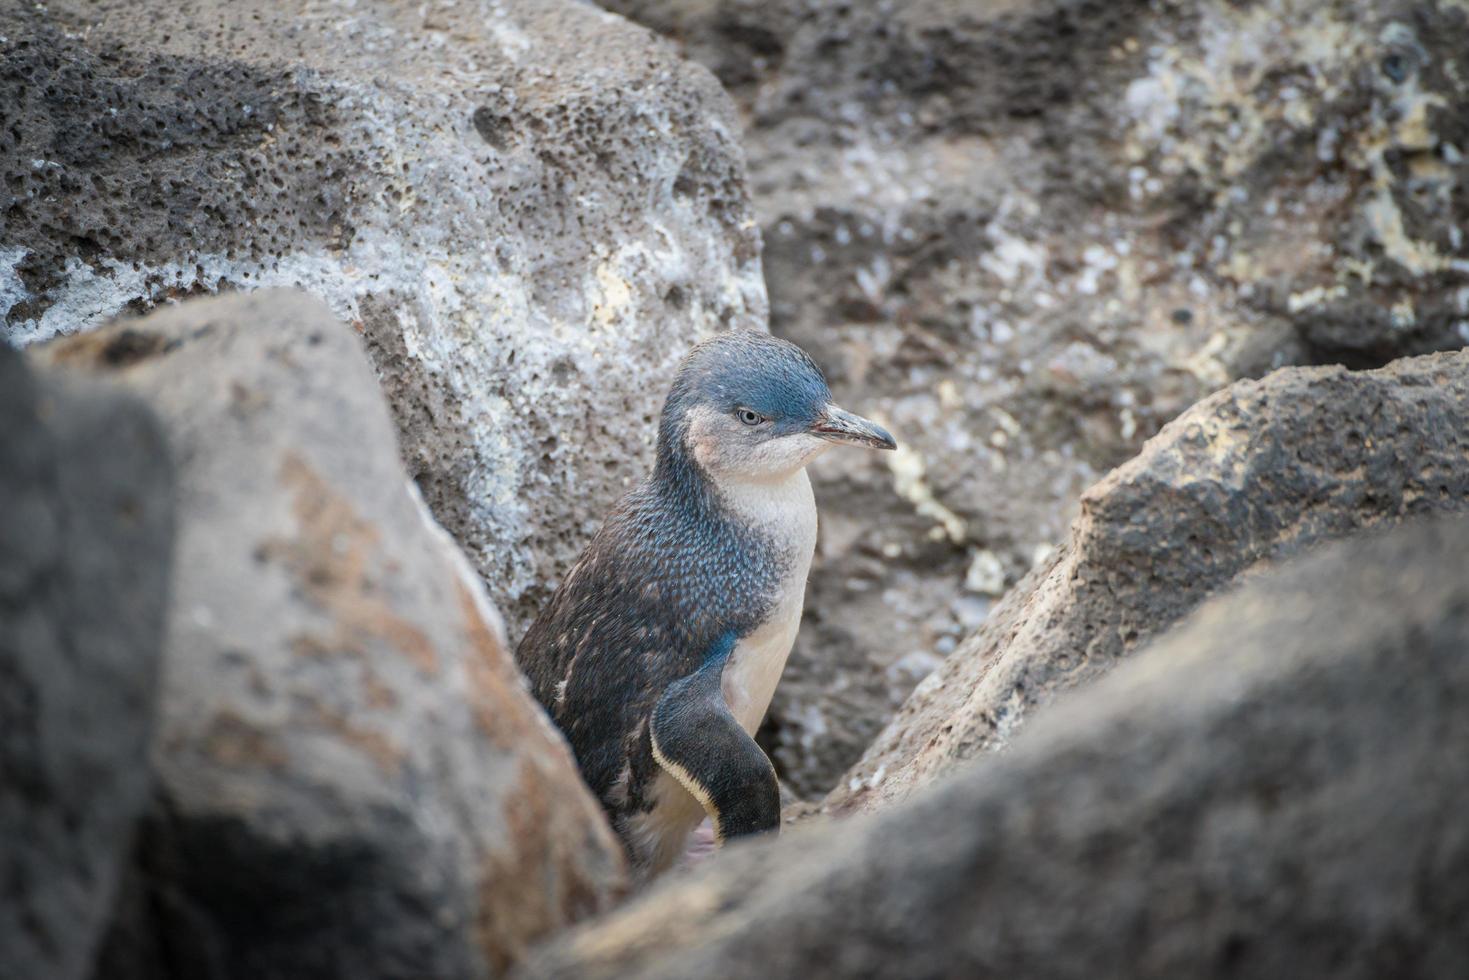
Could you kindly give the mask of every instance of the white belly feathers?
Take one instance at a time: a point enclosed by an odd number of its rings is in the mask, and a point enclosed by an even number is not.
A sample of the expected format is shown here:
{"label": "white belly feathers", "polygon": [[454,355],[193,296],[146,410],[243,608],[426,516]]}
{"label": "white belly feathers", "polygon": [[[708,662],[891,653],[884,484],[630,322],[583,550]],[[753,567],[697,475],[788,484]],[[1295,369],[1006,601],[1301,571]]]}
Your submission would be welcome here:
{"label": "white belly feathers", "polygon": [[800,625],[804,587],[803,580],[797,587],[793,600],[782,603],[771,620],[737,645],[725,667],[722,678],[722,692],[732,714],[747,733],[753,735],[763,720],[781,676]]}
{"label": "white belly feathers", "polygon": [[776,603],[767,621],[738,643],[723,671],[722,688],[727,705],[743,729],[752,735],[761,723],[780,678],[801,622],[806,582],[816,541],[817,514],[810,482],[805,469],[798,469],[789,477],[777,483],[755,483],[719,486],[727,503],[746,520],[770,534],[774,540],[789,549],[784,556],[789,563],[784,580],[780,584]]}

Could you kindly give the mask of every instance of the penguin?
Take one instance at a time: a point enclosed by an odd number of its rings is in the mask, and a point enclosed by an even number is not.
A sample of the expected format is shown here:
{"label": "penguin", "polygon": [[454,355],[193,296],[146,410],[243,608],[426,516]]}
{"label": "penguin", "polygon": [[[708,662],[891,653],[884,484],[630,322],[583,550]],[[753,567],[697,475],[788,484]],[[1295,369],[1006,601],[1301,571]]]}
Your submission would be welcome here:
{"label": "penguin", "polygon": [[735,330],[695,346],[676,371],[659,420],[652,475],[618,501],[517,647],[516,659],[536,697],[568,740],[585,781],[601,802],[639,877],[648,878],[670,868],[683,853],[692,832],[707,815],[718,843],[780,828],[779,788],[773,765],[753,737],[766,713],[800,625],[806,583],[817,535],[817,509],[805,466],[835,444],[891,450],[896,442],[882,426],[837,407],[814,360],[794,344],[760,332]]}

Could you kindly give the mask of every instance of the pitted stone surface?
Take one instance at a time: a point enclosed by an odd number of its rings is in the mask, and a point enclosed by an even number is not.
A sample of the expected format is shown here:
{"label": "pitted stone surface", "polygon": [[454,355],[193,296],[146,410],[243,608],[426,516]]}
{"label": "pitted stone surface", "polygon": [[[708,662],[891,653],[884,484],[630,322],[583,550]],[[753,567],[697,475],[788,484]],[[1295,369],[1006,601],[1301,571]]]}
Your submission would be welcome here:
{"label": "pitted stone surface", "polygon": [[293,285],[315,293],[366,336],[400,429],[405,460],[436,514],[464,545],[511,621],[513,634],[573,558],[608,505],[642,472],[651,450],[654,417],[672,365],[693,341],[727,326],[764,327],[766,308],[736,122],[719,84],[638,26],[570,0],[401,3],[390,0],[60,0],[0,8],[0,317],[12,342],[71,333],[181,295]]}

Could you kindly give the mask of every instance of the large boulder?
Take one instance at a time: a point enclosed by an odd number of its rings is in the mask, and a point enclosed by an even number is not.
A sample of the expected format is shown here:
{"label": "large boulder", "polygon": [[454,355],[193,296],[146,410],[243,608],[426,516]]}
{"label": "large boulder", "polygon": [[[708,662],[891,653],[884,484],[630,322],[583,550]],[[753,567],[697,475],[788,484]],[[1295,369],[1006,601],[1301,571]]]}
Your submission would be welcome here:
{"label": "large boulder", "polygon": [[736,121],[716,80],[637,26],[574,0],[481,0],[429,5],[386,0],[54,0],[0,5],[0,211],[0,331],[21,342],[72,332],[180,295],[269,286],[304,287],[362,332],[389,395],[407,466],[436,515],[463,544],[517,633],[614,501],[650,460],[654,418],[673,365],[691,342],[724,326],[765,326],[766,303]]}
{"label": "large boulder", "polygon": [[675,38],[721,77],[745,111],[750,184],[764,237],[772,329],[823,354],[839,397],[883,417],[905,447],[898,455],[823,461],[815,480],[826,529],[810,588],[810,615],[772,709],[771,747],[782,773],[807,793],[829,789],[921,676],[975,627],[993,601],[1064,535],[1080,493],[1190,404],[1231,381],[1289,363],[1338,360],[1360,367],[1469,342],[1469,63],[1469,10],[1454,0],[1284,0],[1165,3],[1129,0],[601,0]]}
{"label": "large boulder", "polygon": [[1004,747],[1033,711],[1064,690],[1096,678],[1256,563],[1297,552],[1316,542],[1415,514],[1469,511],[1469,351],[1405,359],[1379,371],[1351,373],[1339,368],[1286,368],[1260,381],[1242,381],[1206,399],[1163,429],[1140,454],[1086,492],[1069,540],[1003,600],[982,627],[922,683],[862,759],[826,800],[837,811],[885,805],[984,750]]}
{"label": "large boulder", "polygon": [[890,811],[728,853],[698,875],[671,884],[530,960],[523,977],[1099,977],[1451,977],[1469,975],[1469,828],[1463,816],[1469,804],[1469,575],[1469,522],[1461,519],[1406,528],[1376,540],[1345,542],[1210,604],[1184,627],[1035,723],[1006,755],[992,757]]}
{"label": "large boulder", "polygon": [[146,760],[153,723],[173,532],[173,473],[160,426],[143,404],[126,395],[34,376],[14,351],[0,342],[0,671],[0,975],[81,980],[88,975],[138,820],[147,806],[151,779]]}
{"label": "large boulder", "polygon": [[152,750],[159,790],[136,856],[139,885],[121,909],[99,977],[485,977],[501,971],[535,938],[611,904],[624,883],[621,851],[560,738],[530,698],[506,651],[497,615],[469,565],[429,515],[398,461],[392,422],[357,337],[318,301],[292,292],[270,291],[194,302],[33,349],[45,363],[113,378],[144,396],[163,419],[179,465],[180,503],[176,582],[168,617],[159,729]]}

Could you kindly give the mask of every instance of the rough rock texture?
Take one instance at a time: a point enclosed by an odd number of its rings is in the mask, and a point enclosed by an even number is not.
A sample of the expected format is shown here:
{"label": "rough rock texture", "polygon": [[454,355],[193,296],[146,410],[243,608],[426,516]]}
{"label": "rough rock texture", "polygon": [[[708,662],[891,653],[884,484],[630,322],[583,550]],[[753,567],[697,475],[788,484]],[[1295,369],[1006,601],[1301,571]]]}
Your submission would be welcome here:
{"label": "rough rock texture", "polygon": [[736,123],[717,82],[638,26],[571,0],[55,0],[0,6],[0,331],[22,341],[73,331],[177,295],[270,285],[303,286],[365,334],[400,428],[405,461],[435,513],[463,544],[515,627],[538,605],[611,504],[650,458],[656,411],[673,364],[694,339],[726,325],[764,326],[766,305]]}
{"label": "rough rock texture", "polygon": [[1469,522],[1420,525],[1371,542],[1346,542],[1215,602],[1153,649],[1038,720],[1013,748],[887,812],[734,852],[531,959],[524,977],[1159,977],[1453,977],[1469,973],[1469,826],[1462,817],[1469,804],[1469,714],[1462,709],[1469,692]]}
{"label": "rough rock texture", "polygon": [[0,342],[0,574],[0,974],[10,977],[82,978],[87,975],[138,819],[146,807],[150,784],[145,758],[152,727],[173,532],[172,469],[157,420],[131,396],[34,377],[15,352]]}
{"label": "rough rock texture", "polygon": [[200,301],[42,346],[35,355],[58,366],[104,373],[143,394],[164,420],[180,467],[179,543],[154,764],[160,787],[138,851],[139,885],[122,909],[100,977],[483,977],[504,969],[533,938],[608,905],[624,881],[621,850],[575,772],[567,747],[532,703],[507,654],[496,614],[467,562],[431,518],[398,462],[391,420],[356,337],[317,301],[293,292],[271,291]]}
{"label": "rough rock texture", "polygon": [[1359,367],[1469,341],[1469,47],[1469,9],[1454,0],[1285,0],[1176,2],[1117,0],[602,0],[679,40],[729,86],[744,111],[752,190],[764,236],[772,331],[812,347],[831,371],[838,396],[885,419],[906,449],[893,457],[822,461],[816,480],[826,528],[810,592],[808,621],[773,709],[772,748],[783,775],[805,792],[829,788],[918,679],[978,623],[992,600],[1063,536],[1079,494],[1192,402],[1227,383],[1288,362],[1341,360]]}
{"label": "rough rock texture", "polygon": [[1437,511],[1469,512],[1469,351],[1403,359],[1379,371],[1350,373],[1340,368],[1292,368],[1234,385],[1200,403],[1163,429],[1140,454],[1086,492],[1069,541],[1006,597],[978,632],[922,683],[862,759],[826,800],[835,810],[883,806],[983,750],[1003,747],[1030,712],[1063,690],[1097,677],[1255,563],[1292,553],[1323,539],[1407,516]]}

